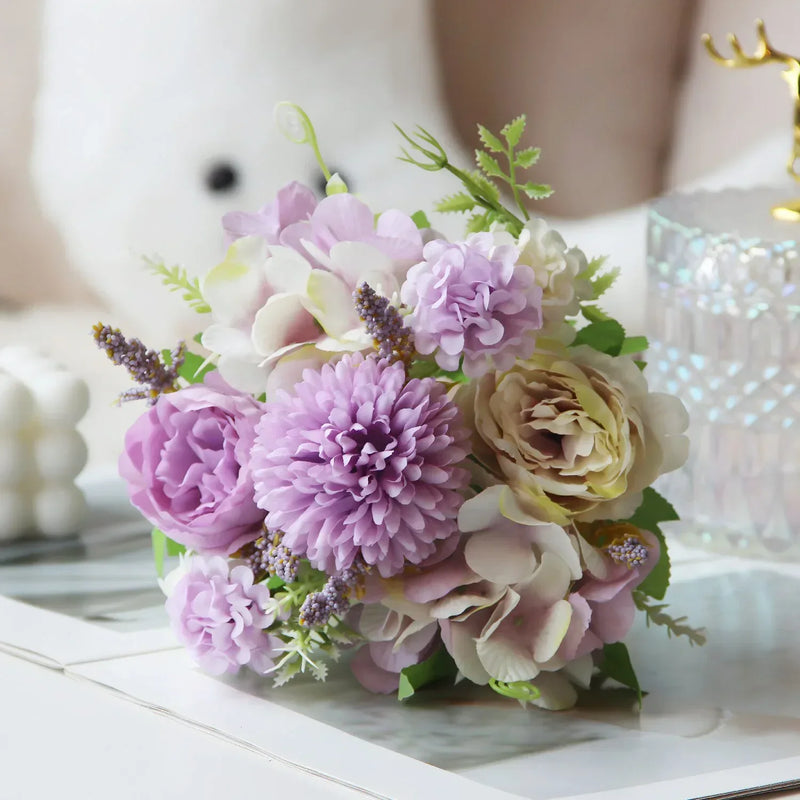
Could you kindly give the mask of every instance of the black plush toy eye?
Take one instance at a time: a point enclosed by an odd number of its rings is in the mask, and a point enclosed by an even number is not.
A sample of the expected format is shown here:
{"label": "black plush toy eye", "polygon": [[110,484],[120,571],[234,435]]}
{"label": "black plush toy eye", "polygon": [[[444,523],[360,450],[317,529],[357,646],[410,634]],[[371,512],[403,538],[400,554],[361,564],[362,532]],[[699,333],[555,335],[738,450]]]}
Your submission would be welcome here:
{"label": "black plush toy eye", "polygon": [[[314,186],[318,195],[322,197],[326,197],[326,189],[327,181],[324,175],[321,172],[316,175]],[[340,177],[348,187],[348,192],[353,192],[354,188],[348,176],[334,167],[330,167],[332,175],[338,173]]]}
{"label": "black plush toy eye", "polygon": [[220,161],[212,164],[207,170],[205,177],[205,185],[211,192],[220,193],[232,191],[238,186],[240,180],[238,170],[231,163],[224,161]]}

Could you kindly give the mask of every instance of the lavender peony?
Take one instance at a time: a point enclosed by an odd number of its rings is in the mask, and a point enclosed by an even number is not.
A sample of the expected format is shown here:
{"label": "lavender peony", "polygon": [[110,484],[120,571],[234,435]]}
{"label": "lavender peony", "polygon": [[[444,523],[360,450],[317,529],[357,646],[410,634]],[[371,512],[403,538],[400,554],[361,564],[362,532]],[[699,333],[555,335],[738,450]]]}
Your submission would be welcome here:
{"label": "lavender peony", "polygon": [[261,236],[268,244],[279,245],[282,232],[289,226],[307,219],[311,216],[317,205],[317,200],[312,190],[298,182],[291,182],[279,190],[274,201],[264,206],[255,213],[243,212],[231,212],[226,214],[222,221],[227,245],[240,238],[248,236]]}
{"label": "lavender peony", "polygon": [[261,675],[271,670],[281,641],[263,631],[275,620],[274,602],[264,584],[254,585],[253,570],[242,564],[229,569],[229,562],[219,556],[207,558],[193,556],[185,560],[164,582],[168,595],[166,608],[176,635],[202,669],[212,674],[234,673],[245,664]]}
{"label": "lavender peony", "polygon": [[509,245],[495,247],[492,234],[471,235],[465,243],[453,244],[438,240],[428,243],[423,250],[423,261],[411,268],[401,291],[402,301],[413,309],[407,321],[414,331],[417,350],[424,355],[435,353],[436,363],[445,370],[457,370],[463,357],[463,372],[470,377],[477,377],[491,370],[508,370],[517,358],[526,359],[534,353],[536,332],[542,325],[542,290],[531,267],[517,263],[518,249]]}
{"label": "lavender peony", "polygon": [[179,542],[194,550],[212,554],[228,554],[259,536],[264,515],[253,502],[253,484],[246,466],[255,435],[255,427],[264,406],[248,396],[236,394],[213,373],[202,383],[164,396],[132,425],[125,436],[125,449],[119,461],[120,474],[127,482],[131,501],[151,523]]}
{"label": "lavender peony", "polygon": [[435,552],[438,541],[457,535],[456,519],[467,477],[466,471],[455,466],[467,455],[463,443],[466,437],[456,406],[448,399],[442,385],[431,379],[407,381],[402,363],[391,364],[356,353],[342,358],[337,364],[325,364],[318,373],[307,369],[293,396],[283,392],[270,402],[259,425],[252,458],[256,503],[267,512],[267,527],[285,532],[283,543],[298,555],[306,555],[314,566],[331,573],[350,567],[357,558],[375,567],[384,578],[400,572],[408,561],[416,565]]}

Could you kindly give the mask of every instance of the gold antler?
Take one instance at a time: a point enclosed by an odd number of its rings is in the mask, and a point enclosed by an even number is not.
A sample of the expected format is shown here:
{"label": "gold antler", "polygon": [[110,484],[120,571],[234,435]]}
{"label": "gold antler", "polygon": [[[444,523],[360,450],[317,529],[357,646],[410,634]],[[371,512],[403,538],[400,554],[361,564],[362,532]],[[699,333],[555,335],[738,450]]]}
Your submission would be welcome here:
{"label": "gold antler", "polygon": [[718,63],[724,66],[732,68],[749,67],[767,63],[784,63],[793,66],[798,65],[798,59],[773,48],[767,39],[764,21],[758,18],[756,25],[758,40],[757,48],[752,56],[746,55],[736,35],[729,32],[727,37],[734,54],[732,58],[726,58],[721,55],[714,45],[712,38],[709,34],[703,34],[702,41],[711,57]]}
{"label": "gold antler", "polygon": [[[702,42],[710,56],[716,63],[729,68],[746,68],[768,63],[779,63],[787,66],[781,73],[789,86],[794,102],[794,138],[792,151],[787,161],[787,171],[795,180],[800,182],[800,171],[797,166],[800,162],[800,59],[777,50],[772,47],[767,38],[763,20],[757,19],[756,24],[758,44],[752,56],[745,53],[737,37],[731,33],[727,37],[734,55],[729,58],[723,57],[716,48],[710,35],[703,33]],[[773,208],[773,214],[776,218],[800,221],[800,201],[795,201]]]}

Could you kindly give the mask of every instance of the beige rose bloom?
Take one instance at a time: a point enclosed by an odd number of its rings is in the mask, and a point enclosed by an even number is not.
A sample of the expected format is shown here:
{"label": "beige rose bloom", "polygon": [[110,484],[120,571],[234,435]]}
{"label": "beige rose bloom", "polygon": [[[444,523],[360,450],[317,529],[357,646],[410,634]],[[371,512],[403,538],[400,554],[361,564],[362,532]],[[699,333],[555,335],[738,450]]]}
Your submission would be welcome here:
{"label": "beige rose bloom", "polygon": [[661,474],[683,465],[688,451],[688,439],[682,435],[689,421],[683,404],[673,396],[648,391],[646,380],[630,357],[611,357],[584,345],[551,353],[540,353],[504,373],[492,373],[464,388],[461,401],[475,429],[474,453],[500,481],[508,484],[513,495],[505,504],[504,513],[513,519],[517,514],[563,525],[573,519],[626,519],[641,503],[641,492]]}

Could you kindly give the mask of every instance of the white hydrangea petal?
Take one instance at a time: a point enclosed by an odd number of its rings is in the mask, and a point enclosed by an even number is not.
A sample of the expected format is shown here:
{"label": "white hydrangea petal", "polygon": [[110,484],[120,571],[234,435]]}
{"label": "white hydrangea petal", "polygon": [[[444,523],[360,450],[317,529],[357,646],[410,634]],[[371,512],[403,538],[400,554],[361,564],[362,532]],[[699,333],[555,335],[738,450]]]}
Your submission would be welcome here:
{"label": "white hydrangea petal", "polygon": [[571,581],[571,572],[566,563],[558,556],[550,552],[542,553],[540,564],[525,588],[525,595],[536,597],[537,605],[548,606],[567,596]]}
{"label": "white hydrangea petal", "polygon": [[460,672],[469,681],[478,685],[486,685],[492,677],[484,667],[477,653],[475,640],[468,623],[450,623],[450,629],[448,650]]}
{"label": "white hydrangea petal", "polygon": [[571,536],[560,526],[553,524],[545,524],[530,527],[532,540],[542,552],[550,552],[556,554],[568,567],[572,579],[577,580],[582,576],[583,572],[580,561],[575,537]]}
{"label": "white hydrangea petal", "polygon": [[283,293],[304,294],[309,276],[312,268],[308,261],[291,248],[272,246],[270,250],[270,257],[265,260],[263,267],[263,273],[272,289],[277,293]]}
{"label": "white hydrangea petal", "polygon": [[388,296],[399,289],[393,274],[393,263],[390,258],[373,246],[363,242],[349,241],[336,243],[330,250],[331,268],[352,290],[365,281],[381,295]]}
{"label": "white hydrangea petal", "polygon": [[496,485],[485,489],[476,496],[465,501],[459,510],[458,521],[459,530],[464,533],[485,530],[500,518],[500,501],[502,494],[506,487],[502,485]]}
{"label": "white hydrangea petal", "polygon": [[359,322],[353,303],[352,293],[338,276],[326,271],[315,269],[310,272],[307,284],[307,309],[318,321],[328,335],[336,338],[359,326]]}
{"label": "white hydrangea petal", "polygon": [[225,259],[207,273],[202,282],[201,289],[204,298],[210,307],[215,321],[230,325],[235,324],[246,316],[262,289],[264,279],[260,269],[268,254],[266,243],[261,237],[245,237],[236,241],[229,247]]}
{"label": "white hydrangea petal", "polygon": [[540,695],[536,700],[532,701],[535,706],[549,710],[565,710],[573,707],[577,701],[577,692],[566,676],[556,672],[541,672],[533,682],[535,687],[540,691]]}
{"label": "white hydrangea petal", "polygon": [[497,637],[476,641],[476,651],[483,667],[496,680],[507,682],[522,681],[533,679],[539,674],[539,669],[529,649],[520,641],[514,638]]}
{"label": "white hydrangea petal", "polygon": [[305,343],[294,343],[286,341],[288,332],[297,324],[298,319],[307,318],[304,306],[299,296],[291,294],[276,294],[267,299],[265,304],[256,314],[252,325],[251,334],[253,346],[262,357],[271,355],[285,346]]}
{"label": "white hydrangea petal", "polygon": [[508,585],[522,581],[531,575],[537,564],[537,560],[529,542],[526,541],[520,533],[492,531],[488,533],[477,533],[470,537],[466,544],[464,554],[467,565],[476,573],[482,577],[497,584]]}
{"label": "white hydrangea petal", "polygon": [[533,654],[535,659],[539,663],[544,663],[553,658],[564,639],[568,630],[572,614],[572,607],[568,600],[563,599],[558,601],[548,608],[544,615],[544,623],[537,635]]}

